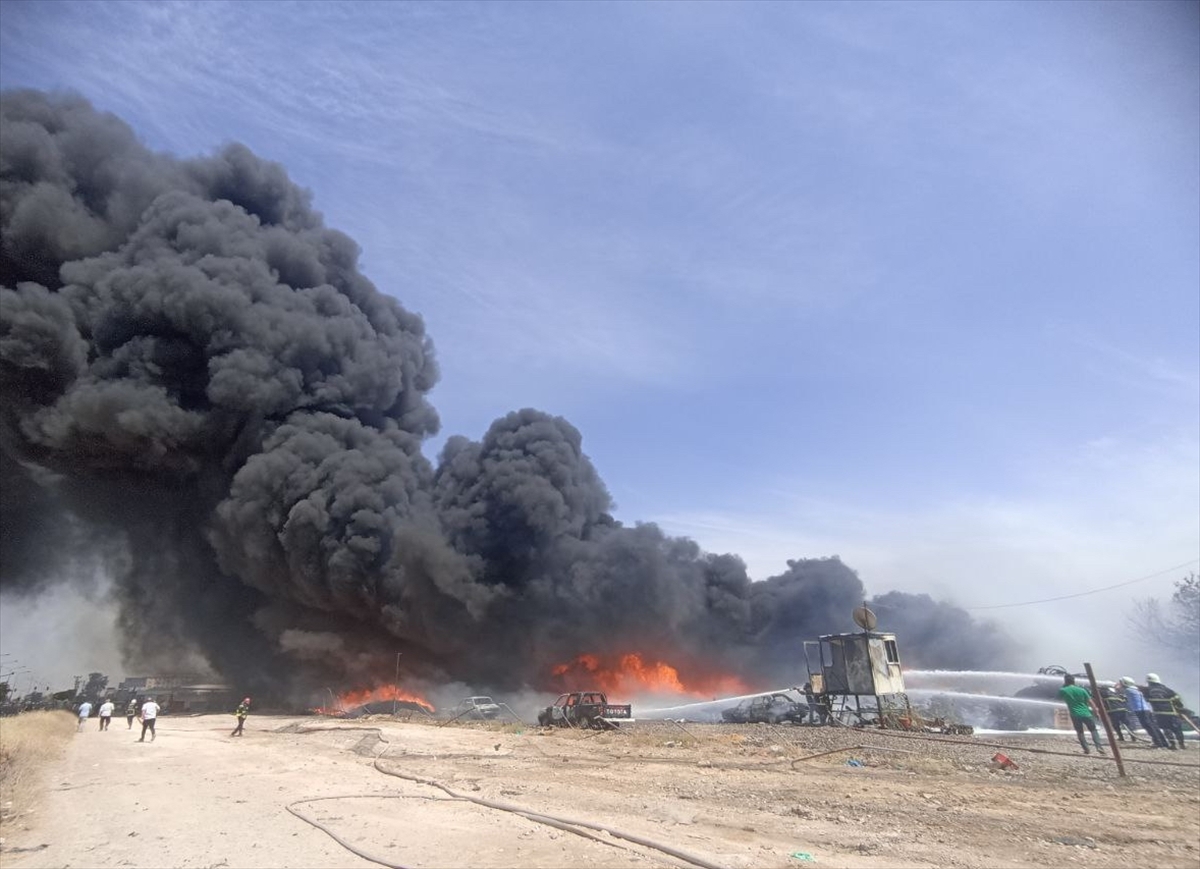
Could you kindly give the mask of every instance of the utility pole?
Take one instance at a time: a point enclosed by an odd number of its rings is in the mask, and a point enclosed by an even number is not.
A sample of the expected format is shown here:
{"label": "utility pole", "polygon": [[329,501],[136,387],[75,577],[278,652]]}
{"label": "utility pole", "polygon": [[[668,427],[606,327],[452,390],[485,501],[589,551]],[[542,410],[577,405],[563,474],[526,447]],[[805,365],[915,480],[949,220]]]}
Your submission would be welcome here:
{"label": "utility pole", "polygon": [[19,678],[32,671],[25,667],[17,667],[7,673],[0,674],[0,678],[7,687],[6,696],[22,696],[18,693],[19,689]]}
{"label": "utility pole", "polygon": [[1118,769],[1119,777],[1126,777],[1122,756],[1114,738],[1114,734],[1104,699],[1100,693],[1091,662],[1085,662],[1084,666],[1091,688],[1091,695],[1098,714],[1105,729],[1107,735],[1109,746]]}
{"label": "utility pole", "polygon": [[396,668],[393,689],[393,717],[396,717],[397,713],[398,697],[398,687],[400,664],[401,652],[397,652],[396,657]]}

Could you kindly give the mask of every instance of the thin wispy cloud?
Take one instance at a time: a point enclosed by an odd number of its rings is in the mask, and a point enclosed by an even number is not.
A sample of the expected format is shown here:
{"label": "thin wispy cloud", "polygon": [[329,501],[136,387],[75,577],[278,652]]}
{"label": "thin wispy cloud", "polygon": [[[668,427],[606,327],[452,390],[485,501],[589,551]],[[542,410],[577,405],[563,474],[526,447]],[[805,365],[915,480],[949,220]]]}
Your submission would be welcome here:
{"label": "thin wispy cloud", "polygon": [[1070,329],[1057,330],[1063,339],[1086,351],[1102,366],[1101,370],[1115,381],[1123,385],[1165,394],[1200,408],[1200,370],[1186,368],[1162,355],[1145,355],[1131,352],[1116,345],[1089,335],[1072,334]]}
{"label": "thin wispy cloud", "polygon": [[[1056,468],[1031,468],[1018,493],[1003,496],[959,496],[942,502],[878,505],[840,498],[836,492],[804,495],[813,485],[802,480],[740,493],[727,511],[673,511],[659,517],[665,528],[694,537],[710,550],[740,552],[758,579],[781,572],[787,559],[807,554],[838,555],[861,572],[869,588],[933,589],[967,607],[1064,592],[1082,585],[1100,586],[1200,555],[1200,534],[1195,511],[1200,499],[1200,480],[1193,472],[1200,458],[1200,442],[1194,437],[1147,447],[1111,439],[1085,444]],[[1176,577],[1166,577],[1158,586],[1167,588]]]}

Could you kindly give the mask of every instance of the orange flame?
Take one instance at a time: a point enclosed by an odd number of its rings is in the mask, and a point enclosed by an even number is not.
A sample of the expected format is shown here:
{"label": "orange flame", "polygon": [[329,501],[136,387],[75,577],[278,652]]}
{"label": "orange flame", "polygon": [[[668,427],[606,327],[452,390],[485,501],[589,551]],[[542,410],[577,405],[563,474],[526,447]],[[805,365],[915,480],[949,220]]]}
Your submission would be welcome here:
{"label": "orange flame", "polygon": [[703,674],[689,675],[685,682],[675,667],[660,661],[648,663],[638,653],[629,653],[620,656],[615,663],[605,666],[597,655],[582,654],[569,662],[554,666],[552,672],[564,684],[571,683],[579,688],[597,688],[609,694],[651,693],[688,695],[702,697],[749,693],[741,679],[728,674]]}
{"label": "orange flame", "polygon": [[433,713],[436,709],[427,701],[418,695],[392,685],[385,685],[370,689],[364,689],[345,692],[337,697],[337,708],[331,709],[323,707],[313,710],[317,714],[336,715],[343,714],[347,711],[371,702],[394,700],[416,704],[424,708],[428,712]]}

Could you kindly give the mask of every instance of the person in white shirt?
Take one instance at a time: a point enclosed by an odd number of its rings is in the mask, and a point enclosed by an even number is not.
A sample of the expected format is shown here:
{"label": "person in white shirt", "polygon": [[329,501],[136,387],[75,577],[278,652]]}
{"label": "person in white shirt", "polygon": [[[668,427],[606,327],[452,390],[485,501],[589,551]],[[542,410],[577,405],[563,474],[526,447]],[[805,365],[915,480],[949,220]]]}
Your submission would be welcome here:
{"label": "person in white shirt", "polygon": [[150,731],[152,743],[156,737],[155,730],[156,719],[160,708],[153,697],[149,697],[143,705],[141,711],[142,730],[141,737],[138,741],[144,742],[147,729]]}
{"label": "person in white shirt", "polygon": [[79,719],[77,728],[77,732],[82,731],[83,727],[91,713],[92,709],[92,705],[90,701],[85,700],[80,706],[78,710],[78,715]]}
{"label": "person in white shirt", "polygon": [[114,709],[114,705],[111,699],[106,699],[99,707],[99,729],[103,731],[108,729]]}

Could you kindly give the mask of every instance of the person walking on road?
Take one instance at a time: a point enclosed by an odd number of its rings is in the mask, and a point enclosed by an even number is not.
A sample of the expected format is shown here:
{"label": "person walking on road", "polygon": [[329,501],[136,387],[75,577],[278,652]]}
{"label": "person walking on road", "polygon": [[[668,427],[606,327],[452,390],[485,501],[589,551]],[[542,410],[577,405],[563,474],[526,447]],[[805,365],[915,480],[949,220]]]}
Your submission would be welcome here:
{"label": "person walking on road", "polygon": [[158,714],[160,708],[153,697],[149,697],[142,706],[141,711],[142,730],[139,742],[144,742],[147,730],[149,730],[151,737],[151,743],[156,739],[155,727]]}
{"label": "person walking on road", "polygon": [[102,732],[108,730],[114,710],[114,705],[111,700],[106,698],[99,708],[99,728]]}
{"label": "person walking on road", "polygon": [[92,711],[92,703],[86,700],[78,707],[78,721],[77,732],[82,731],[84,726]]}
{"label": "person walking on road", "polygon": [[1184,737],[1180,712],[1182,701],[1177,692],[1163,684],[1157,674],[1151,673],[1147,675],[1147,684],[1144,694],[1154,713],[1155,720],[1169,748],[1173,750],[1185,748]]}
{"label": "person walking on road", "polygon": [[235,711],[237,722],[236,727],[231,734],[231,736],[243,736],[243,731],[245,720],[248,715],[251,702],[251,698],[247,697],[238,706]]}
{"label": "person walking on road", "polygon": [[1093,705],[1090,693],[1075,684],[1075,677],[1069,673],[1063,676],[1064,685],[1059,691],[1059,696],[1066,704],[1079,741],[1085,754],[1090,754],[1090,750],[1085,739],[1084,732],[1085,727],[1090,731],[1095,748],[1100,755],[1105,753],[1099,739],[1094,716],[1092,710]]}
{"label": "person walking on road", "polygon": [[1143,695],[1132,677],[1124,676],[1121,681],[1125,691],[1127,707],[1131,715],[1135,716],[1151,740],[1153,748],[1165,748],[1167,744],[1165,738],[1158,728],[1149,704]]}
{"label": "person walking on road", "polygon": [[131,730],[134,719],[138,713],[138,702],[136,697],[131,698],[126,708],[125,713],[127,720],[127,729]]}

